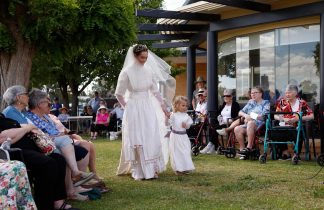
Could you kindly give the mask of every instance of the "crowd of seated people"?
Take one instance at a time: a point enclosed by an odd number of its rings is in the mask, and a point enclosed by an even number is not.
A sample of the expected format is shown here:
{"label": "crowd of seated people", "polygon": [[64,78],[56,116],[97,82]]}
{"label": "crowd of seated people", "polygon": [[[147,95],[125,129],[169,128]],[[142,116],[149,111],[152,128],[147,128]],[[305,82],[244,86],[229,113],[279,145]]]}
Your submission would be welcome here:
{"label": "crowd of seated people", "polygon": [[[34,197],[38,209],[73,209],[70,205],[65,202],[65,199],[80,200],[88,200],[87,196],[84,196],[78,193],[89,191],[89,189],[82,188],[81,185],[85,184],[94,178],[101,182],[101,180],[96,173],[95,162],[95,150],[92,142],[84,141],[80,136],[70,133],[56,116],[50,116],[51,102],[46,92],[34,88],[29,94],[23,86],[16,85],[9,88],[5,91],[3,97],[8,105],[4,110],[0,118],[0,127],[1,135],[11,138],[12,148],[21,148],[24,161],[28,170],[30,170],[34,186]],[[53,139],[56,149],[48,155],[45,155],[38,147],[33,140],[32,135],[35,133],[44,133]],[[91,172],[86,172],[88,166]],[[0,145],[3,140],[1,137]],[[28,107],[28,111],[24,110]]]}

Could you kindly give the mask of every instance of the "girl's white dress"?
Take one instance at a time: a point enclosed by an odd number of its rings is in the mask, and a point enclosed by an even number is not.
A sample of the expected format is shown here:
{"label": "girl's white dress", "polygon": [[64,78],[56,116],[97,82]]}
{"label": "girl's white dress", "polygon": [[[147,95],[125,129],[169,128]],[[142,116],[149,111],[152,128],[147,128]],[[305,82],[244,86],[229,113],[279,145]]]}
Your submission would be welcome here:
{"label": "girl's white dress", "polygon": [[120,164],[117,174],[127,173],[130,167],[132,177],[137,180],[155,178],[157,174],[165,169],[162,152],[160,128],[157,116],[157,110],[154,109],[152,97],[154,97],[152,93],[158,92],[157,86],[153,79],[152,71],[144,65],[133,64],[121,72],[119,76],[115,94],[120,95],[125,97],[127,102],[125,108],[122,124],[122,148]]}
{"label": "girl's white dress", "polygon": [[[176,133],[182,132],[184,133],[190,126],[193,122],[189,115],[186,113],[178,112],[176,112],[171,114],[170,119],[170,123],[172,127],[172,131],[170,135],[169,147],[170,157],[171,166],[174,171],[184,172],[185,171],[191,171],[195,169],[191,156],[191,144],[187,134],[178,134]],[[182,122],[186,122],[186,128],[182,128]]]}

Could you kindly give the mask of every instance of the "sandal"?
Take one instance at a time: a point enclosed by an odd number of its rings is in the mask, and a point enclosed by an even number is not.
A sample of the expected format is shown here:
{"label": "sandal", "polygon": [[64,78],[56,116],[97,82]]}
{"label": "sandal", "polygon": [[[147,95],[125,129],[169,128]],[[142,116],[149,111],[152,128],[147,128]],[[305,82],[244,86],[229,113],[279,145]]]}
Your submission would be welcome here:
{"label": "sandal", "polygon": [[89,199],[89,197],[85,195],[82,195],[78,193],[74,193],[73,195],[69,196],[68,195],[68,200],[81,201],[88,201]]}
{"label": "sandal", "polygon": [[57,210],[79,210],[81,209],[71,207],[67,208],[67,206],[72,206],[70,205],[65,201],[63,203],[59,208],[60,209],[54,209]]}

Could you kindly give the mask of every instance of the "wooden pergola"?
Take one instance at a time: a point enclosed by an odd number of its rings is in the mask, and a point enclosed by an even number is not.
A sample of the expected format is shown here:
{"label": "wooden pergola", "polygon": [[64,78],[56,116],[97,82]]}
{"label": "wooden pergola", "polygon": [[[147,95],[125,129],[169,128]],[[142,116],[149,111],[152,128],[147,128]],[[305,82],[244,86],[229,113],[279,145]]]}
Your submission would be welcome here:
{"label": "wooden pergola", "polygon": [[[140,32],[159,31],[159,34],[138,34],[138,40],[158,40],[161,42],[153,43],[153,48],[170,48],[187,47],[187,96],[190,101],[192,98],[192,93],[194,89],[196,59],[196,50],[203,42],[207,42],[207,72],[208,94],[208,102],[207,107],[211,119],[216,119],[213,113],[216,113],[218,104],[218,72],[217,68],[218,64],[218,32],[269,23],[274,23],[287,20],[315,16],[320,16],[320,105],[319,109],[320,129],[322,130],[324,126],[324,1],[307,1],[311,3],[303,3],[301,0],[297,5],[279,9],[272,9],[272,5],[264,2],[272,2],[268,0],[203,0],[217,7],[232,7],[244,10],[249,10],[248,14],[230,18],[222,18],[220,14],[213,12],[209,14],[192,11],[171,11],[155,9],[139,10],[135,11],[137,16],[153,18],[163,18],[169,21],[161,21],[155,24],[140,24],[138,28]],[[321,142],[321,153],[324,153],[324,131],[320,132]],[[187,0],[185,5],[189,7],[200,2],[199,0]]]}

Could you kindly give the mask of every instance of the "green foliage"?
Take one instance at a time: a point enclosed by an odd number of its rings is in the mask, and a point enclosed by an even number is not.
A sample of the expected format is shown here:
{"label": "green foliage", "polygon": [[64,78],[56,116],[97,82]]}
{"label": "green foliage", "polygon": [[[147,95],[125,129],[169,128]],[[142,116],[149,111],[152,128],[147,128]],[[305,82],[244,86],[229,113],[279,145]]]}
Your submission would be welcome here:
{"label": "green foliage", "polygon": [[15,43],[7,29],[4,25],[0,23],[0,52],[3,51],[8,53],[10,52],[14,49]]}

